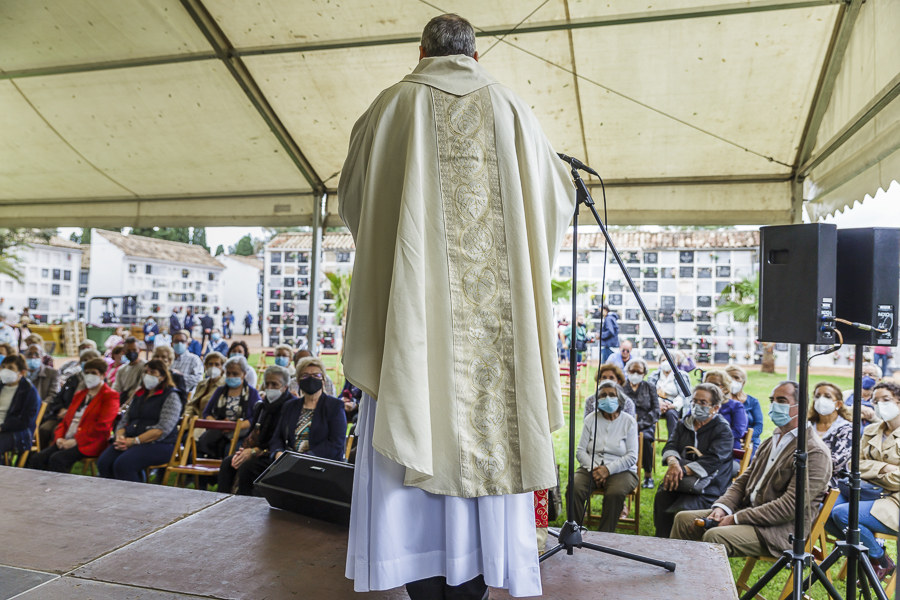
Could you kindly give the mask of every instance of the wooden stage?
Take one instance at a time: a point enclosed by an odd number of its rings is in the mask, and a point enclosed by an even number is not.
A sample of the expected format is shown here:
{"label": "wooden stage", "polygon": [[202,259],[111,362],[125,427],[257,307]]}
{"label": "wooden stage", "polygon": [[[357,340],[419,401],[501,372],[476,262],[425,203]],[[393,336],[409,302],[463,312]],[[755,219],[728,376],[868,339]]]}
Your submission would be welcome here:
{"label": "wooden stage", "polygon": [[[357,595],[344,575],[347,533],[344,528],[271,508],[260,498],[234,497],[213,493],[0,467],[0,600],[182,600],[202,598],[261,600],[407,598],[404,589]],[[542,565],[544,599],[633,599],[676,598],[728,600],[738,598],[723,546],[627,535],[588,533],[585,540],[678,563],[676,573],[581,549],[572,557],[559,554]],[[503,590],[491,590],[491,599],[510,598]]]}

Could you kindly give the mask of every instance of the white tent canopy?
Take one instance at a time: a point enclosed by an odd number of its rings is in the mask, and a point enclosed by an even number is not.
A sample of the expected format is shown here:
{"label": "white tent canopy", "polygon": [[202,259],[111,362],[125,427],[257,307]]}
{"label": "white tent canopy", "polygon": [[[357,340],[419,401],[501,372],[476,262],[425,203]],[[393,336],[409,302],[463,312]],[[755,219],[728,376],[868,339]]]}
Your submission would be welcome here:
{"label": "white tent canopy", "polygon": [[464,15],[477,27],[483,66],[530,103],[556,149],[581,158],[605,176],[611,224],[763,224],[799,221],[804,191],[816,218],[900,178],[900,102],[900,0],[752,0],[723,5],[713,0],[662,0],[650,6],[629,1],[515,0],[434,2],[422,0],[116,0],[14,0],[0,4],[0,220],[4,226],[139,226],[306,225],[324,196],[325,225],[338,225],[335,192],[352,125],[378,93],[415,68],[419,33],[429,18],[447,11]]}

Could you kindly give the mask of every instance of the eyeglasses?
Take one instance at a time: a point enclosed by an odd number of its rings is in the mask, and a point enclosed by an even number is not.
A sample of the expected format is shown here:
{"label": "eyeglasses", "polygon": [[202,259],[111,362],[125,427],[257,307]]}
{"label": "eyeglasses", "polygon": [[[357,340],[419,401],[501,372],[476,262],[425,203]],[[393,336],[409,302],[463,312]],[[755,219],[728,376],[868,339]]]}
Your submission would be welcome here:
{"label": "eyeglasses", "polygon": [[705,407],[710,407],[710,409],[713,405],[712,403],[705,400],[698,400],[692,397],[691,402],[691,403],[696,406]]}
{"label": "eyeglasses", "polygon": [[324,375],[319,373],[309,374],[311,373],[304,373],[297,378],[300,380],[302,380],[310,378],[315,378],[320,380],[324,380]]}

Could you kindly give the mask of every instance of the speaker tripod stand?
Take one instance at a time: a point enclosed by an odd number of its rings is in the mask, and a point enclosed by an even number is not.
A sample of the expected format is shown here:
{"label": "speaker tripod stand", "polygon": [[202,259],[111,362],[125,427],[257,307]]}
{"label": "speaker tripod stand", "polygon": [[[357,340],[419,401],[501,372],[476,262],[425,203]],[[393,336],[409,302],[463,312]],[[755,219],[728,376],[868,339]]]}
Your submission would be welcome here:
{"label": "speaker tripod stand", "polygon": [[[575,348],[577,321],[578,221],[581,204],[588,207],[600,228],[606,241],[638,302],[657,340],[674,372],[676,372],[676,366],[657,329],[633,281],[629,275],[622,259],[615,247],[603,222],[600,218],[587,187],[578,172],[579,167],[588,170],[579,160],[562,157],[572,165],[571,173],[577,190],[577,197],[573,220],[572,281],[571,303],[572,311],[569,346],[569,382],[570,386],[569,407],[569,424],[567,520],[561,529],[549,529],[548,533],[557,539],[558,543],[539,558],[543,562],[563,550],[569,555],[573,555],[576,548],[584,548],[664,568],[673,573],[677,565],[673,562],[659,560],[583,541],[582,533],[584,528],[575,521],[574,471],[575,467],[575,417],[577,390],[577,353]],[[690,396],[687,385],[681,377],[676,377],[676,381],[686,398]]]}

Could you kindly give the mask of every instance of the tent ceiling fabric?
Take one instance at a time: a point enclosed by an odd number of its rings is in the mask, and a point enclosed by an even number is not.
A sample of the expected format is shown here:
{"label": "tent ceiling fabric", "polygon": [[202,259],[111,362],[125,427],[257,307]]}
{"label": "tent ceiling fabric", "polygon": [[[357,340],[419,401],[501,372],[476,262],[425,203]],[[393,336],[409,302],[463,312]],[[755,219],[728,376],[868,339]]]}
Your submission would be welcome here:
{"label": "tent ceiling fabric", "polygon": [[[379,93],[415,68],[418,36],[426,20],[446,10],[465,15],[479,31],[478,45],[486,69],[530,103],[556,150],[583,158],[606,177],[611,224],[760,224],[789,222],[798,218],[791,180],[835,29],[844,9],[837,0],[746,0],[729,4],[714,0],[663,0],[635,14],[636,3],[626,0],[593,3],[564,0],[458,0],[345,0],[341,2],[281,0],[49,0],[39,3],[7,3],[0,11],[0,127],[0,214],[6,226],[308,225],[319,194],[329,192],[327,225],[337,224],[335,191],[353,123]],[[898,73],[899,36],[889,34],[898,17],[897,1],[869,0],[863,5],[847,54],[850,67],[842,70],[817,139],[817,151]],[[898,116],[891,106],[812,172],[813,180],[836,181],[854,169],[834,170],[851,158],[879,172],[871,182],[897,172],[889,126]],[[217,54],[195,17],[198,9],[227,37],[224,53]],[[285,147],[285,135],[301,152],[314,172],[311,185]],[[223,60],[244,66],[261,98]],[[272,113],[285,129],[277,135],[270,127]]]}

